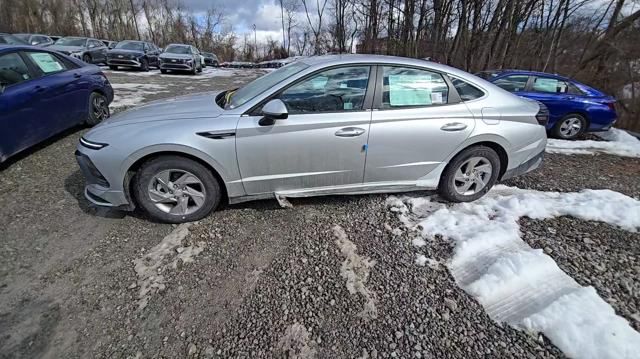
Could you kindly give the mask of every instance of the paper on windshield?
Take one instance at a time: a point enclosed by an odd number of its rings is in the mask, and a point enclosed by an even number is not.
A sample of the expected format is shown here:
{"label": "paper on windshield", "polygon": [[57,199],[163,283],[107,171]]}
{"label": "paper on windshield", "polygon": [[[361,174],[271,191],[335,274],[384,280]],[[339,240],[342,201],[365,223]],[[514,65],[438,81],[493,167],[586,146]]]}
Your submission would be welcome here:
{"label": "paper on windshield", "polygon": [[29,55],[38,66],[44,73],[48,73],[55,72],[63,70],[63,68],[59,62],[50,54],[46,53],[30,53]]}

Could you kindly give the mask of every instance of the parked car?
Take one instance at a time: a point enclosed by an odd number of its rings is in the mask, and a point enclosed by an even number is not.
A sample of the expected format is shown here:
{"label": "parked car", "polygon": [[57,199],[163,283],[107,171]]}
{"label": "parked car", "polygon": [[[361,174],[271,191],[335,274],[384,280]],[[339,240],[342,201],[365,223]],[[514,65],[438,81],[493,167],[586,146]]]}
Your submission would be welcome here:
{"label": "parked car", "polygon": [[0,45],[0,129],[0,163],[11,156],[64,130],[79,124],[94,125],[109,117],[109,110],[108,106],[113,99],[113,91],[110,83],[98,67],[44,48],[18,45]]}
{"label": "parked car", "polygon": [[48,48],[82,60],[87,63],[93,64],[104,63],[107,61],[106,54],[108,50],[102,41],[93,38],[77,37],[64,37],[55,42],[54,45],[49,46]]}
{"label": "parked car", "polygon": [[193,74],[202,72],[203,66],[204,66],[202,58],[198,49],[193,46],[184,44],[170,44],[165,48],[163,53],[160,56],[160,67],[161,73],[165,74],[169,71],[188,71]]}
{"label": "parked car", "polygon": [[54,42],[49,36],[45,35],[38,34],[18,33],[13,35],[22,40],[28,44],[35,46],[45,47],[53,44]]}
{"label": "parked car", "polygon": [[212,53],[208,52],[203,52],[202,55],[204,56],[204,60],[205,66],[219,67],[219,61],[216,55]]}
{"label": "parked car", "polygon": [[272,72],[236,90],[197,94],[154,102],[116,115],[85,134],[77,148],[77,159],[87,179],[86,197],[96,205],[127,208],[141,207],[154,218],[171,223],[193,221],[205,216],[223,200],[233,203],[254,199],[435,189],[446,199],[457,202],[479,199],[498,181],[531,171],[541,164],[546,144],[545,121],[538,103],[512,95],[481,79],[454,68],[417,59],[369,55],[307,57]]}
{"label": "parked car", "polygon": [[28,45],[28,43],[10,34],[4,33],[0,33],[0,44],[17,45]]}
{"label": "parked car", "polygon": [[609,96],[598,90],[566,77],[553,74],[539,72],[515,70],[496,70],[482,72],[477,75],[508,91],[523,97],[542,102],[549,108],[550,118],[547,128],[552,136],[563,139],[574,139],[584,132],[605,131],[612,127],[618,118],[615,109],[615,98]]}
{"label": "parked car", "polygon": [[115,47],[107,52],[107,64],[112,70],[116,70],[120,67],[138,68],[144,71],[149,71],[150,66],[160,68],[160,62],[159,58],[160,52],[157,46],[149,42],[139,41],[127,40],[118,42]]}

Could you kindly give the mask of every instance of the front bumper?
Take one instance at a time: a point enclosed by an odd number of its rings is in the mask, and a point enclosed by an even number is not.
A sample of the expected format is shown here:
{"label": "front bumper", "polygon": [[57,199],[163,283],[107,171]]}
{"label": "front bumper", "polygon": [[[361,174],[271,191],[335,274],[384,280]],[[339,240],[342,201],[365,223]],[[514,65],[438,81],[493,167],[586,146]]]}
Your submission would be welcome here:
{"label": "front bumper", "polygon": [[130,59],[108,59],[107,61],[107,65],[110,66],[119,66],[130,67],[134,67],[138,68],[142,66],[140,62],[136,60]]}
{"label": "front bumper", "polygon": [[98,206],[115,208],[127,210],[133,210],[133,205],[129,195],[124,189],[124,184],[127,180],[118,183],[115,181],[108,181],[98,168],[93,163],[89,155],[93,150],[85,148],[80,144],[75,153],[78,164],[86,180],[84,191],[85,198],[94,205]]}
{"label": "front bumper", "polygon": [[161,63],[160,65],[160,69],[165,70],[181,70],[186,71],[193,70],[193,64],[179,63]]}

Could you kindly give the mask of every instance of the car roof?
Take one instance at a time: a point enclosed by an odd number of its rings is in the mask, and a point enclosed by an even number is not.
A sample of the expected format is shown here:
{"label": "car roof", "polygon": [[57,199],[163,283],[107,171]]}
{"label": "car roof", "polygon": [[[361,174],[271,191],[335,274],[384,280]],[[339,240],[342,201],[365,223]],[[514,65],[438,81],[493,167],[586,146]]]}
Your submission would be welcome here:
{"label": "car roof", "polygon": [[421,59],[394,56],[362,54],[340,54],[338,55],[327,55],[306,57],[297,60],[310,66],[319,68],[333,65],[365,63],[370,63],[423,67],[429,68],[438,71],[462,77],[469,77],[468,73],[453,67]]}
{"label": "car roof", "polygon": [[527,70],[509,69],[501,69],[497,70],[492,70],[480,71],[483,72],[491,72],[501,75],[499,76],[510,74],[515,74],[539,76],[553,77],[561,79],[573,81],[573,80],[567,77],[558,74],[542,72],[538,71]]}

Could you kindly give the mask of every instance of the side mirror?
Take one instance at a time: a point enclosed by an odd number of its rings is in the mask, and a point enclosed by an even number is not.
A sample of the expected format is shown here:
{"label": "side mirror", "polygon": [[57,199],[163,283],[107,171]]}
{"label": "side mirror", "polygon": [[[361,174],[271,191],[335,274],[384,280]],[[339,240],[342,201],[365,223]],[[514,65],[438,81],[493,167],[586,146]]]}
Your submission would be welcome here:
{"label": "side mirror", "polygon": [[288,111],[286,106],[282,100],[278,99],[272,99],[263,106],[262,110],[263,118],[258,122],[262,126],[269,126],[274,124],[276,120],[283,120],[288,118]]}

